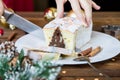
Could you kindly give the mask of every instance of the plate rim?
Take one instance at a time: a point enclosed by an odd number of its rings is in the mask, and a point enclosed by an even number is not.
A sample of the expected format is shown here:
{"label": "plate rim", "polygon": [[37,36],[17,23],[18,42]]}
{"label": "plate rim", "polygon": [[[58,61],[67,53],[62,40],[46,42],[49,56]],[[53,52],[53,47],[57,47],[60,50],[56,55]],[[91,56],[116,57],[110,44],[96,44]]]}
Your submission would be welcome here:
{"label": "plate rim", "polygon": [[[114,37],[110,35],[100,32],[96,31],[92,31],[92,34],[97,34],[95,33],[100,34],[110,37],[115,40],[119,42],[120,45],[120,41]],[[92,63],[96,63],[108,60],[120,54],[120,52],[117,53],[113,56],[106,59],[94,61],[90,62]],[[76,62],[71,64],[63,63],[64,64],[60,63],[63,65],[74,65],[83,64],[87,64],[87,62],[81,62],[83,63],[79,62],[73,61]],[[28,34],[26,35],[25,35],[19,38],[15,43],[15,45],[17,45],[19,40],[29,35],[33,36],[34,35]],[[58,64],[61,64],[59,63],[55,62]],[[34,36],[35,37],[37,38],[38,37]],[[59,61],[61,60],[56,60]],[[53,60],[53,62],[54,62],[54,61]]]}

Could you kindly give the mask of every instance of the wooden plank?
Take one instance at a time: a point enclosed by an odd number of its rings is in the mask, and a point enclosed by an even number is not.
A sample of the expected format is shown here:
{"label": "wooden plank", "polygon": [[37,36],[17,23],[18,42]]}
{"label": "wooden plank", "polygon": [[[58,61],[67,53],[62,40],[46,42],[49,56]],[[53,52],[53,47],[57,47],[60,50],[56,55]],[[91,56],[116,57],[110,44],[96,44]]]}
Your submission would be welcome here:
{"label": "wooden plank", "polygon": [[[65,65],[63,66],[61,71],[59,75],[60,79],[58,80],[95,80],[95,79],[99,77],[99,78],[99,80],[105,80],[105,78],[101,77],[93,70],[92,69],[89,65],[85,64],[86,65]],[[93,30],[99,31],[103,31],[102,30],[101,26],[106,25],[120,25],[120,12],[93,12]],[[113,80],[120,80],[120,54],[115,57],[111,59],[104,61],[92,64],[94,65],[94,66],[102,71],[107,74],[111,76]],[[49,22],[47,20],[46,22],[43,16],[43,12],[15,12],[18,14],[39,26],[42,27],[46,24]],[[22,36],[26,34],[25,32],[18,29],[13,30],[13,31],[7,28],[0,26],[1,29],[2,27],[5,31],[4,35],[2,36],[0,36],[0,42],[7,40],[8,36],[14,31],[16,31],[18,34],[14,39],[13,41],[15,41]]]}
{"label": "wooden plank", "polygon": [[[82,76],[80,77],[81,76],[77,77],[71,76],[73,77],[65,76],[66,77],[59,76],[57,80],[108,80],[106,78],[102,77],[96,77],[98,76],[94,77],[84,77]],[[118,77],[111,77],[112,80],[120,80],[120,78]]]}

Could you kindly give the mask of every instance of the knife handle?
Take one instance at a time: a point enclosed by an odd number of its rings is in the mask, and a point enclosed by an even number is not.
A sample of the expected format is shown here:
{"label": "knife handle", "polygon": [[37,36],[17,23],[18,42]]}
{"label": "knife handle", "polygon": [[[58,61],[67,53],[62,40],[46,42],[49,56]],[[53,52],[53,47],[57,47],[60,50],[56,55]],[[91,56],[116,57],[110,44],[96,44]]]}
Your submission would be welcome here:
{"label": "knife handle", "polygon": [[3,13],[4,18],[5,16],[6,22],[14,13],[5,9]]}

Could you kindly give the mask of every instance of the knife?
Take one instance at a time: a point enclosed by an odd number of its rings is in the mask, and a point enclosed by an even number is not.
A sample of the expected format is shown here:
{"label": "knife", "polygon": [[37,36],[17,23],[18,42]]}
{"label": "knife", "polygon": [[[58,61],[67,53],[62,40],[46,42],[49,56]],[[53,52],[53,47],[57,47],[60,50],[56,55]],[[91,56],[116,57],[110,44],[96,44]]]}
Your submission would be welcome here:
{"label": "knife", "polygon": [[[3,15],[8,23],[14,25],[18,28],[26,32],[34,35],[35,36],[40,38],[41,39],[45,40],[44,34],[42,28],[41,28],[38,26],[29,21],[18,15],[14,13],[7,10],[4,10],[4,11]],[[48,52],[55,53],[68,54],[72,53],[72,50],[67,49],[63,48],[56,47],[52,46],[44,47],[43,46],[39,48],[39,51]],[[39,35],[37,34],[34,34],[35,30],[38,34],[39,33]],[[42,35],[42,36],[38,36],[40,35]]]}
{"label": "knife", "polygon": [[[7,22],[8,23],[14,25],[18,28],[28,33],[31,33],[35,31],[38,31],[40,35],[43,35],[42,38],[44,37],[44,34],[42,28],[40,26],[36,25],[22,17],[14,13],[7,10],[4,10],[3,15],[5,18]],[[38,35],[33,34],[36,36]]]}

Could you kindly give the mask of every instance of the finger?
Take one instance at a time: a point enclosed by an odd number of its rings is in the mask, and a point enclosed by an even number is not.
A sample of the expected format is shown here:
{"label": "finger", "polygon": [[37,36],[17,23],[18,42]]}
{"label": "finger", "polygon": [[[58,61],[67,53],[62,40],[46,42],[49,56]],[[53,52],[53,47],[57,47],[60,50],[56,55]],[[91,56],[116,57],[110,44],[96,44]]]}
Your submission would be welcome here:
{"label": "finger", "polygon": [[57,8],[57,14],[56,18],[60,18],[63,17],[64,11],[64,3],[68,0],[56,0]]}
{"label": "finger", "polygon": [[96,3],[92,1],[92,7],[97,10],[99,10],[101,7],[96,4]]}
{"label": "finger", "polygon": [[87,23],[88,27],[91,23],[92,21],[92,4],[91,0],[79,0],[80,2],[80,4],[84,11],[85,15],[85,19]]}
{"label": "finger", "polygon": [[69,0],[71,4],[71,6],[78,19],[82,22],[80,23],[83,23],[83,25],[87,26],[85,19],[85,17],[83,13],[79,4],[79,0],[73,1],[75,0]]}
{"label": "finger", "polygon": [[4,7],[3,6],[2,1],[0,0],[0,16],[2,16]]}

